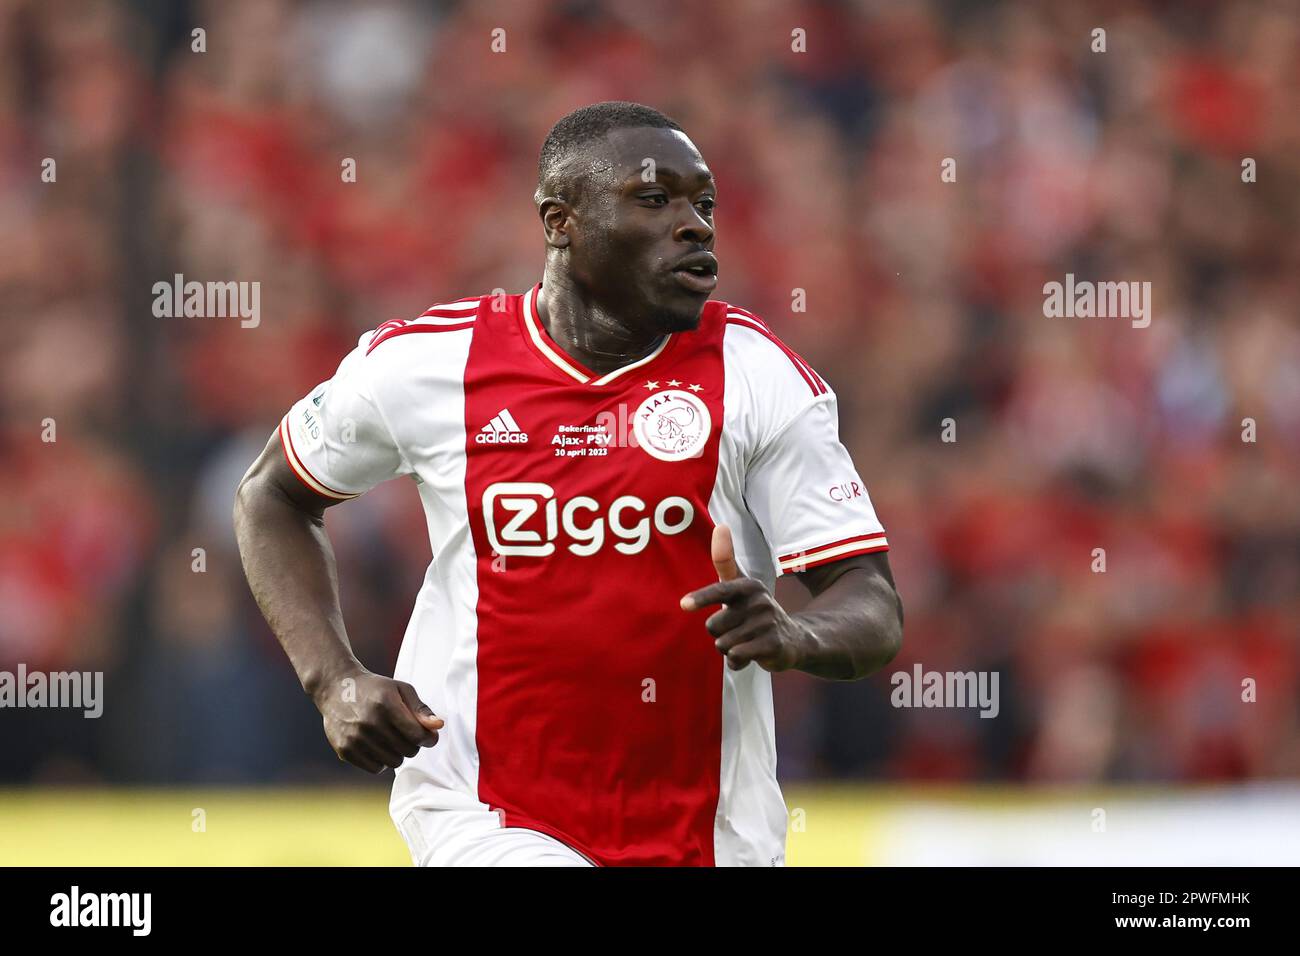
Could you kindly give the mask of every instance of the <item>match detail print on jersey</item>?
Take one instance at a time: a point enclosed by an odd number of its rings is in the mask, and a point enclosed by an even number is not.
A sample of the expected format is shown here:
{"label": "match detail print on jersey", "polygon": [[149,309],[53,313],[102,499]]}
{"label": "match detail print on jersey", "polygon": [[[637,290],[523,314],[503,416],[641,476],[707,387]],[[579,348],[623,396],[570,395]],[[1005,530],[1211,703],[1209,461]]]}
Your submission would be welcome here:
{"label": "match detail print on jersey", "polygon": [[412,476],[424,507],[433,555],[404,637],[394,676],[409,683],[446,723],[437,746],[423,749],[397,770],[390,810],[397,822],[414,810],[493,811],[504,826],[543,832],[599,864],[781,865],[787,812],[777,782],[771,675],[756,666],[730,672],[704,626],[707,615],[680,611],[679,597],[717,578],[708,552],[714,525],[730,526],[741,570],[771,587],[779,575],[889,548],[862,479],[839,438],[835,392],[756,315],[721,301],[705,304],[698,330],[669,334],[644,358],[600,376],[563,352],[538,319],[538,285],[524,294],[463,299],[365,333],[331,379],[294,404],[279,427],[287,461],[306,487],[330,500],[353,498],[389,478]]}

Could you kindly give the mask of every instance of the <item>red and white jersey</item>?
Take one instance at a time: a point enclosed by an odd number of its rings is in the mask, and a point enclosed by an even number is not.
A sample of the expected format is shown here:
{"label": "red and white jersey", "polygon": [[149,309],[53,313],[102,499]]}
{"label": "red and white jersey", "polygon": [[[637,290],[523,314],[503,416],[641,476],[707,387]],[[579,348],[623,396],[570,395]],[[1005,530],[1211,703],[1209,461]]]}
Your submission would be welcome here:
{"label": "red and white jersey", "polygon": [[669,335],[651,355],[603,376],[585,369],[551,340],[535,313],[540,284],[525,294],[467,298],[367,332],[332,377],[292,407],[279,429],[288,461],[305,484],[326,497],[351,498],[394,476],[412,476],[423,501],[433,555],[400,651],[396,671],[446,723],[438,742],[398,768],[390,808],[397,821],[415,807],[495,810],[505,826],[530,828],[554,836],[599,864],[783,865],[787,814],[778,784],[770,675],[755,664],[737,672],[726,667],[703,623],[711,611],[683,612],[679,597],[716,580],[709,545],[714,524],[730,525],[741,571],[772,586],[777,575],[889,547],[866,490],[838,435],[836,401],[829,386],[754,314],[719,301],[706,303],[698,330]]}

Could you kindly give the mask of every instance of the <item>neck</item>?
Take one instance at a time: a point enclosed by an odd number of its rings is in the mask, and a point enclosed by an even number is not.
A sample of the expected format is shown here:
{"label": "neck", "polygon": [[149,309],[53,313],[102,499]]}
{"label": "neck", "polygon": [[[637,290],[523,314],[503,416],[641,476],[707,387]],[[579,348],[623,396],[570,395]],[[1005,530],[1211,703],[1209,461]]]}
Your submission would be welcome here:
{"label": "neck", "polygon": [[536,305],[538,318],[555,344],[594,373],[605,374],[636,361],[653,351],[665,337],[661,334],[649,333],[630,327],[627,319],[584,297],[569,277],[547,267]]}

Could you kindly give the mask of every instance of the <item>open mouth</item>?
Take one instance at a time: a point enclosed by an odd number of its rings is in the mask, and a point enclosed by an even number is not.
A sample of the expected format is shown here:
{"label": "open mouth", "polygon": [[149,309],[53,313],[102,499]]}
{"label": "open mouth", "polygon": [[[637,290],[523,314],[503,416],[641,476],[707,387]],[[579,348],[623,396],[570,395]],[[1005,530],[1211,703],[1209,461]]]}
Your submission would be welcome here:
{"label": "open mouth", "polygon": [[698,293],[709,293],[717,286],[717,261],[710,253],[696,253],[683,258],[671,272],[678,283],[690,291]]}

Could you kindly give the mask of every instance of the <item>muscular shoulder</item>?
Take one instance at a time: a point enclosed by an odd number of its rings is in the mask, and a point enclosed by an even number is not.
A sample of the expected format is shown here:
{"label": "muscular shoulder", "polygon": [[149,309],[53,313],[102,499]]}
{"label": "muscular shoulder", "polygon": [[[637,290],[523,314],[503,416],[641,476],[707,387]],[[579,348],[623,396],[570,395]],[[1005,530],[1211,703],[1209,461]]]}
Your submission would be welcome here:
{"label": "muscular shoulder", "polygon": [[367,368],[367,376],[377,391],[391,392],[420,381],[429,382],[451,375],[459,380],[480,307],[485,297],[473,296],[446,303],[436,304],[414,317],[389,320],[359,336],[357,353]]}
{"label": "muscular shoulder", "polygon": [[344,362],[353,365],[359,388],[370,396],[398,440],[404,440],[435,425],[434,419],[456,420],[459,413],[464,371],[477,314],[484,297],[475,296],[433,306],[412,318],[391,320],[361,334],[356,348]]}
{"label": "muscular shoulder", "polygon": [[372,365],[400,363],[401,358],[413,352],[436,349],[464,336],[453,334],[472,332],[484,296],[473,296],[446,303],[432,305],[418,316],[390,320],[363,334],[357,343]]}
{"label": "muscular shoulder", "polygon": [[784,342],[761,317],[751,311],[726,303],[724,342],[724,358],[726,367],[728,418],[745,436],[753,451],[764,446],[811,404],[833,400],[834,394],[825,381],[807,361]]}

